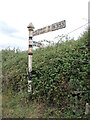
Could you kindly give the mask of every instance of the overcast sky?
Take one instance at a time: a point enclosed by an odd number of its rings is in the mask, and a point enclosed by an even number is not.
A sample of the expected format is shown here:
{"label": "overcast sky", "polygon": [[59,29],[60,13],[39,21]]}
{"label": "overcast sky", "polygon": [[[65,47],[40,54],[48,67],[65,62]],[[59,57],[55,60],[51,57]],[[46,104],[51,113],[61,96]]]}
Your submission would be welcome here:
{"label": "overcast sky", "polygon": [[[28,48],[28,31],[27,27],[30,22],[32,22],[35,28],[35,30],[60,21],[65,20],[66,20],[66,28],[61,29],[56,31],[47,33],[35,37],[32,39],[36,41],[45,39],[50,40],[56,40],[55,37],[59,35],[66,34],[83,25],[87,23],[88,23],[88,4],[89,0],[0,0],[0,49],[5,48],[7,48],[9,45],[11,48],[16,47],[16,48],[18,47],[24,50],[27,50]],[[81,33],[86,29],[87,25],[84,26],[86,27],[83,27],[80,29],[68,35],[71,37],[77,38],[80,34]]]}

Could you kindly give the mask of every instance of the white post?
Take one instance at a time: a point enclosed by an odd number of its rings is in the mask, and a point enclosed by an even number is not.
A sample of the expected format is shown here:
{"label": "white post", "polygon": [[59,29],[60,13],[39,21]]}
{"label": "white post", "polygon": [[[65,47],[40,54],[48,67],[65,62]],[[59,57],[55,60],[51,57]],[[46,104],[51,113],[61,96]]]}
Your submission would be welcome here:
{"label": "white post", "polygon": [[32,23],[30,23],[27,28],[28,28],[29,32],[29,39],[28,52],[28,92],[32,92],[31,81],[32,83],[31,79],[31,75],[32,67],[32,54],[33,56],[32,49],[32,45],[33,33],[34,27]]}

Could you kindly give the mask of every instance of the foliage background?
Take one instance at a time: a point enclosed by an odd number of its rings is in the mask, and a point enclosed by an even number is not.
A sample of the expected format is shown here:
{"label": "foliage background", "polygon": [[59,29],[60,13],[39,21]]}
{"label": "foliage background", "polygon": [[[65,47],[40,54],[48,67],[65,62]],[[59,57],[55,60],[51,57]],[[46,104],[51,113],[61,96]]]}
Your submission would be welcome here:
{"label": "foliage background", "polygon": [[[28,105],[30,105],[31,101],[35,100],[41,104],[42,102],[46,107],[44,113],[42,113],[40,117],[48,117],[52,116],[57,117],[64,117],[68,118],[75,117],[81,117],[85,116],[85,105],[87,101],[90,105],[90,45],[88,36],[88,32],[85,32],[78,40],[68,39],[64,42],[62,41],[54,46],[50,46],[45,48],[41,48],[33,51],[32,74],[32,79],[33,95],[27,93],[28,69],[28,56],[27,51],[14,50],[6,49],[7,50],[2,50],[2,76],[3,74],[2,80],[3,90],[2,88],[3,95],[3,115],[6,116],[14,116],[15,118],[15,112],[16,108],[13,107],[16,105],[20,107],[20,103],[26,110]],[[12,108],[13,110],[12,114],[7,115],[5,111],[4,110],[10,109],[8,107]],[[12,100],[11,101],[5,108],[5,104],[6,104],[4,99],[7,95],[8,96],[8,100]],[[24,116],[24,117],[28,116],[27,112]],[[16,102],[15,100],[15,95],[17,98]],[[21,117],[23,116],[21,113]]]}

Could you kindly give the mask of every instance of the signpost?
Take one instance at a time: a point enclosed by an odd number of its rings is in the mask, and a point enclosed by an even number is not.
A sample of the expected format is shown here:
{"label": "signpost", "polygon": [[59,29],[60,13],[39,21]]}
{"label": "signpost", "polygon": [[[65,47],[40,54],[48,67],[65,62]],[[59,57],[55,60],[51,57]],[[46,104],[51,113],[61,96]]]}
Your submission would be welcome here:
{"label": "signpost", "polygon": [[[66,27],[66,22],[64,19],[63,21],[55,23],[45,27],[38,29],[34,31],[34,27],[32,23],[29,24],[27,28],[28,28],[29,32],[29,40],[28,53],[28,92],[34,92],[32,91],[31,82],[32,82],[31,79],[32,63],[32,54],[33,56],[32,50],[32,46],[34,42],[34,45],[38,43],[34,41],[35,42],[32,41],[33,37],[34,36],[35,36],[46,33],[52,31],[58,30]],[[39,42],[37,46],[41,46],[41,45]]]}

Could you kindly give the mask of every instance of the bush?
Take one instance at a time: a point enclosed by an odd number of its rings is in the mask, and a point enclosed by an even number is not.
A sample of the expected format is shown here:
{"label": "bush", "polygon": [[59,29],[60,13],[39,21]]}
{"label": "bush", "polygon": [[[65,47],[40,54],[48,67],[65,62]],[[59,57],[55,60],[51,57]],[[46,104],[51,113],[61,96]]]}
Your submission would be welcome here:
{"label": "bush", "polygon": [[[40,100],[46,102],[47,104],[51,104],[64,108],[62,107],[70,108],[69,110],[71,109],[71,105],[76,107],[74,112],[69,112],[66,114],[74,114],[75,111],[79,110],[79,106],[83,106],[81,109],[81,116],[86,102],[90,102],[89,94],[90,86],[90,79],[89,81],[90,75],[90,52],[87,31],[81,38],[75,41],[76,40],[71,40],[63,42],[60,43],[55,46],[53,46],[36,50],[33,51],[33,58],[32,67],[33,65],[32,72],[32,84],[34,95],[33,94],[33,99],[40,98]],[[3,62],[2,66],[3,80],[3,91],[6,92],[4,91],[14,92],[15,94],[19,92],[26,92],[28,87],[27,86],[27,80],[28,82],[27,75],[27,68],[28,58],[27,51],[23,52],[16,52],[12,50],[3,50],[2,53],[2,58]],[[77,101],[76,99],[77,96]],[[82,103],[83,105],[80,104]]]}

